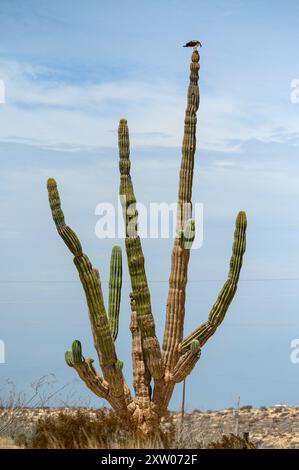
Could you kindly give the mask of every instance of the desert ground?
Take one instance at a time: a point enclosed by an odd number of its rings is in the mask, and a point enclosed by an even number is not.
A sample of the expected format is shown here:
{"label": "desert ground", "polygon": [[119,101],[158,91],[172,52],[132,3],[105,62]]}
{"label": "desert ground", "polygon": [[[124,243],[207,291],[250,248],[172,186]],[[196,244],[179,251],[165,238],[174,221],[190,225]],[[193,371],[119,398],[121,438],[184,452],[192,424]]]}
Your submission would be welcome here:
{"label": "desert ground", "polygon": [[[215,411],[204,411],[196,410],[185,414],[182,428],[181,413],[171,413],[170,420],[164,422],[165,430],[169,426],[170,421],[176,425],[181,435],[180,441],[183,448],[194,448],[205,447],[211,442],[219,441],[223,435],[227,435],[231,433],[242,436],[244,432],[249,432],[250,440],[259,449],[280,448],[299,448],[299,407],[292,407],[285,405],[278,405],[270,407],[262,407],[255,409],[250,406],[243,406],[238,410],[231,408]],[[31,432],[39,419],[49,416],[56,417],[62,412],[73,413],[77,409],[67,408],[37,408],[33,409],[25,408],[11,412],[9,428],[6,435],[4,430],[0,439],[0,448],[22,448],[23,446],[18,436]],[[92,420],[96,410],[91,409],[82,409]],[[16,442],[11,436],[12,430],[16,430]],[[0,419],[5,415],[7,420],[7,410],[0,413]]]}

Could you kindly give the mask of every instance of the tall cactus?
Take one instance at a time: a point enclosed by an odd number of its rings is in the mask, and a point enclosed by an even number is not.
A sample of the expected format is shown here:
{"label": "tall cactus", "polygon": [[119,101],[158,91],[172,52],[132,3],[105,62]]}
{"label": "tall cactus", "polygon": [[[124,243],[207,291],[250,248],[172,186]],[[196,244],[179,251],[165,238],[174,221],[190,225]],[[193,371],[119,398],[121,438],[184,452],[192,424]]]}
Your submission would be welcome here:
{"label": "tall cactus", "polygon": [[130,173],[130,150],[128,125],[125,119],[120,120],[118,132],[120,183],[119,191],[125,226],[125,245],[131,284],[131,318],[133,382],[136,397],[132,398],[122,373],[123,363],[117,357],[115,343],[118,333],[122,280],[122,262],[121,247],[115,246],[112,251],[110,265],[109,297],[108,316],[105,308],[99,274],[83,252],[81,244],[75,232],[65,224],[56,182],[52,178],[48,180],[49,201],[54,221],[59,234],[73,255],[75,264],[85,293],[95,347],[104,377],[98,375],[93,365],[93,360],[84,358],[80,341],[75,340],[70,351],[65,354],[66,363],[75,369],[88,388],[98,396],[107,399],[113,408],[136,424],[139,429],[147,433],[157,428],[161,418],[166,412],[175,384],[181,382],[190,374],[200,357],[202,347],[213,334],[223,320],[236,291],[246,245],[246,216],[243,211],[237,215],[232,253],[228,278],[209,314],[207,321],[184,338],[185,296],[190,251],[195,235],[195,222],[192,218],[192,188],[196,142],[196,132],[197,112],[199,105],[199,55],[196,49],[192,54],[182,150],[182,157],[180,169],[177,214],[177,232],[172,253],[163,345],[162,352],[157,339],[141,241],[138,232],[138,215],[134,191]]}

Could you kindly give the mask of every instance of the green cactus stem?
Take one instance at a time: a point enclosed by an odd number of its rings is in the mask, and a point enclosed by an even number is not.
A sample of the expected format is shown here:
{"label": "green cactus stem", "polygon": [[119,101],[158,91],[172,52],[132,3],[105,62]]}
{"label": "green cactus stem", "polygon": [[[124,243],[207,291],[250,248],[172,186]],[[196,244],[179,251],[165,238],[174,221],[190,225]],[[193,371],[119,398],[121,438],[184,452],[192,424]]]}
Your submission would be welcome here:
{"label": "green cactus stem", "polygon": [[110,265],[109,297],[108,313],[109,319],[109,323],[112,337],[114,341],[117,339],[119,324],[119,315],[121,298],[122,278],[122,251],[120,246],[114,246],[112,250]]}
{"label": "green cactus stem", "polygon": [[181,234],[182,247],[186,250],[190,250],[192,246],[193,242],[195,238],[195,221],[192,219],[188,219],[185,225],[185,227]]}
{"label": "green cactus stem", "polygon": [[152,314],[149,288],[145,271],[144,260],[140,237],[138,235],[137,230],[138,214],[136,208],[136,199],[134,193],[133,186],[130,174],[130,157],[129,132],[126,119],[121,119],[119,125],[118,133],[119,141],[119,149],[120,189],[119,193],[122,206],[125,225],[126,239],[125,241],[128,264],[132,287],[132,291],[136,304],[138,322],[142,338],[142,345],[147,366],[154,379],[160,379],[164,374],[162,359],[159,343],[156,336],[154,318]]}
{"label": "green cactus stem", "polygon": [[198,352],[200,349],[200,344],[198,340],[193,340],[191,343],[190,347],[190,351],[194,354]]}
{"label": "green cactus stem", "polygon": [[118,360],[115,365],[116,368],[120,370],[122,370],[124,365],[124,362],[120,360]]}
{"label": "green cactus stem", "polygon": [[65,352],[65,361],[69,367],[74,367],[74,363],[72,351],[69,350]]}
{"label": "green cactus stem", "polygon": [[76,340],[72,343],[72,354],[73,362],[75,365],[80,364],[82,363],[84,359],[83,360],[82,353],[82,349],[80,341]]}

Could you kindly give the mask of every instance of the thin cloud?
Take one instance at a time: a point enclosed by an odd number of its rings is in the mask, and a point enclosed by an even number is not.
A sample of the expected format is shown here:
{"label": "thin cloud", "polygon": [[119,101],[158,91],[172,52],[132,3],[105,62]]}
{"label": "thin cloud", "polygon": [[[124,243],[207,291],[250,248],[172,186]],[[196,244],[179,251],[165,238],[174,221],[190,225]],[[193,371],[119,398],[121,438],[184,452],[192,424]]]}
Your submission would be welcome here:
{"label": "thin cloud", "polygon": [[[8,142],[20,142],[60,149],[81,149],[116,146],[116,138],[117,124],[120,117],[124,116],[128,118],[133,145],[160,145],[166,147],[179,146],[182,140],[183,122],[186,99],[184,90],[163,80],[152,82],[132,80],[75,85],[57,80],[55,70],[30,64],[7,60],[1,60],[0,65],[0,75],[5,80],[7,92],[7,102],[1,107],[0,122],[0,140]],[[231,153],[241,152],[244,143],[255,138],[263,142],[283,142],[292,141],[294,145],[298,145],[299,117],[286,115],[282,111],[278,114],[260,106],[254,125],[254,117],[246,104],[231,96],[214,96],[203,94],[200,105],[198,146],[202,149]]]}

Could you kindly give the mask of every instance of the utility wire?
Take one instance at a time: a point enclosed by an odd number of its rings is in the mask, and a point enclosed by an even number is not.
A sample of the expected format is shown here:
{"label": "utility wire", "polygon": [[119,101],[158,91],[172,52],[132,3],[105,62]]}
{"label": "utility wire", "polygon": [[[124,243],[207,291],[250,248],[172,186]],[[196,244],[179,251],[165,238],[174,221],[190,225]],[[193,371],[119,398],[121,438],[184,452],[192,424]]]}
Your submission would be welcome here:
{"label": "utility wire", "polygon": [[[0,284],[77,284],[81,282],[78,280],[0,280]],[[247,282],[282,282],[299,281],[299,277],[291,277],[287,278],[262,278],[240,279],[238,283]],[[206,282],[224,282],[228,279],[189,279],[187,283]],[[148,283],[168,283],[168,280],[162,280],[148,279]],[[101,279],[101,282],[109,282],[109,279]],[[130,281],[123,281],[123,283],[130,283]]]}

